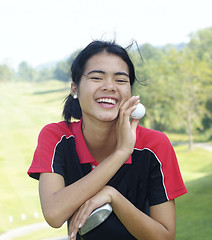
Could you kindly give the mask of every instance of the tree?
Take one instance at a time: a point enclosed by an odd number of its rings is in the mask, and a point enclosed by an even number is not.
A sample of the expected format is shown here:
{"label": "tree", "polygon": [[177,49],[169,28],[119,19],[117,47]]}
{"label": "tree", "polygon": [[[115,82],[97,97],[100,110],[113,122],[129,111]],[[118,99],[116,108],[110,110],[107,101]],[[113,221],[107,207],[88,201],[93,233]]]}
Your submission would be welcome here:
{"label": "tree", "polygon": [[[203,130],[206,131],[210,129],[212,129],[212,96],[208,97],[210,98],[207,98],[205,106],[206,108],[206,110],[202,120]],[[209,137],[212,137],[212,133],[211,131],[211,136]]]}
{"label": "tree", "polygon": [[56,66],[54,73],[56,79],[66,82],[69,81],[70,77],[68,76],[70,75],[69,72],[69,68],[70,68],[67,61],[60,61]]}
{"label": "tree", "polygon": [[2,65],[0,65],[0,82],[4,82],[4,83],[8,82],[12,80],[13,77],[14,79],[15,74],[13,69],[11,69],[8,65],[4,64]]}
{"label": "tree", "polygon": [[55,78],[59,80],[67,82],[68,81],[69,81],[71,76],[70,75],[71,72],[70,71],[71,66],[74,60],[78,54],[79,54],[80,50],[75,50],[77,51],[73,52],[67,60],[58,62],[54,71]]}
{"label": "tree", "polygon": [[172,128],[173,103],[172,99],[171,90],[169,87],[169,82],[170,78],[167,77],[169,73],[167,70],[167,61],[165,53],[160,49],[153,47],[149,44],[145,44],[141,49],[141,51],[144,59],[143,63],[138,55],[133,57],[135,64],[137,78],[145,85],[142,86],[137,83],[135,84],[134,93],[139,95],[142,102],[146,107],[146,113],[148,121],[145,119],[147,125],[151,128],[163,131]]}
{"label": "tree", "polygon": [[[202,130],[211,129],[212,123],[212,100],[211,96],[212,90],[212,67],[211,69],[212,63],[212,27],[204,29],[203,29],[195,33],[191,34],[191,40],[187,46],[196,56],[200,61],[201,63],[198,67],[199,72],[201,72],[202,85],[202,89],[204,89],[205,100],[204,103],[205,108],[204,115],[202,121]],[[212,132],[209,137],[209,138],[212,137]]]}
{"label": "tree", "polygon": [[187,48],[183,49],[185,50],[180,51],[177,57],[170,68],[172,70],[172,74],[174,81],[173,83],[176,89],[173,93],[173,96],[175,100],[175,107],[174,109],[179,120],[184,124],[188,137],[189,149],[192,149],[193,145],[193,135],[194,129],[201,126],[201,120],[203,116],[204,112],[205,94],[204,95],[205,90],[203,85],[204,79],[201,73],[201,67],[202,63],[200,59],[196,56],[194,52]]}
{"label": "tree", "polygon": [[81,49],[77,49],[79,50],[74,51],[70,56],[67,61],[69,67],[70,66],[71,66],[73,62],[77,56],[81,51]]}
{"label": "tree", "polygon": [[144,77],[148,80],[144,82],[146,87],[135,86],[134,93],[141,95],[141,100],[147,108],[147,113],[149,125],[152,128],[160,130],[175,130],[173,131],[184,129],[188,136],[189,148],[192,149],[193,141],[193,133],[197,130],[203,130],[207,127],[210,128],[211,118],[211,110],[212,74],[212,29],[210,28],[192,35],[191,41],[183,48],[178,48],[168,45],[160,49],[155,48],[148,44],[146,44],[141,48],[144,58],[144,62],[142,65],[138,55],[134,57],[136,65],[138,79],[142,79]]}
{"label": "tree", "polygon": [[204,29],[203,29],[194,33],[193,33],[190,35],[191,39],[189,43],[188,42],[188,47],[194,52],[198,58],[202,60],[204,59],[207,54],[208,58],[208,59],[212,60],[212,27]]}
{"label": "tree", "polygon": [[50,68],[48,68],[44,68],[46,69],[39,70],[38,73],[38,81],[46,81],[54,78],[54,73],[55,69],[53,68],[48,69]]}
{"label": "tree", "polygon": [[37,78],[38,74],[36,70],[31,67],[27,62],[21,62],[18,67],[18,75],[20,80],[25,81],[32,82],[37,80]]}

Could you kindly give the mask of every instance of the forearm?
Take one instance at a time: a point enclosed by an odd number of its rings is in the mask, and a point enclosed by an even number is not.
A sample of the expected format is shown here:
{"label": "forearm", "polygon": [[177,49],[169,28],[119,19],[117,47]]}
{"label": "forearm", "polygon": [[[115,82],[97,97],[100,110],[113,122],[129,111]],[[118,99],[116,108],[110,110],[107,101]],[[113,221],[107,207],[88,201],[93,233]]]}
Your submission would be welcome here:
{"label": "forearm", "polygon": [[111,204],[115,213],[120,220],[127,229],[136,239],[149,240],[174,240],[175,238],[175,226],[173,227],[169,227],[174,225],[173,224],[169,222],[166,227],[158,221],[155,220],[142,212],[138,209],[122,195],[117,191],[116,190],[112,192],[116,192],[112,195],[112,200]]}
{"label": "forearm", "polygon": [[85,176],[74,183],[64,188],[64,183],[58,185],[58,179],[63,177],[59,175],[56,177],[46,176],[45,174],[41,174],[39,187],[41,203],[44,216],[49,224],[54,227],[60,227],[79,207],[94,195],[101,190],[114,175],[123,164],[127,160],[128,156],[124,157],[124,155],[118,152],[114,152],[100,164],[95,169]]}

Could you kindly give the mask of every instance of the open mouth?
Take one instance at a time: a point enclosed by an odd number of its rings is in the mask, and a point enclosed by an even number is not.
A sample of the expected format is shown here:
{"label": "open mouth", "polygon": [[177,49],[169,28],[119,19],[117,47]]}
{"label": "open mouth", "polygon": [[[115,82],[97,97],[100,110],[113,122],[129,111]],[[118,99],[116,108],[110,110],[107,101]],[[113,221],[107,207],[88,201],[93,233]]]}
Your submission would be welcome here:
{"label": "open mouth", "polygon": [[114,99],[110,98],[100,98],[96,100],[98,101],[97,102],[101,104],[105,104],[114,105],[118,102]]}

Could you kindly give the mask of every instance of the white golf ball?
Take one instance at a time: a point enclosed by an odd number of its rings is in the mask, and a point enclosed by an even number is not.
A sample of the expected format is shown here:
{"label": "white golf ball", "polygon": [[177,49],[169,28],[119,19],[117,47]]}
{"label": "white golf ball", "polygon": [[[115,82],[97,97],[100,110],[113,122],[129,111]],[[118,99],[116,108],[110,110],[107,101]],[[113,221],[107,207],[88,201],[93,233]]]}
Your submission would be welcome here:
{"label": "white golf ball", "polygon": [[131,117],[135,119],[140,119],[144,117],[145,113],[145,107],[141,104],[139,103],[136,108],[131,114]]}

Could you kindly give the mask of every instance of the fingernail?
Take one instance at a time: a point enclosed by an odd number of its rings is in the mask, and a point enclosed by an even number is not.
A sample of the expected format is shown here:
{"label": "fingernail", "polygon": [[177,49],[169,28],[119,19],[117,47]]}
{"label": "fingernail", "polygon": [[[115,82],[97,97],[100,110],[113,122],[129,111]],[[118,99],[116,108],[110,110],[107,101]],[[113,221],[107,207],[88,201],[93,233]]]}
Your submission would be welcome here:
{"label": "fingernail", "polygon": [[71,240],[74,236],[74,232],[72,232],[70,238]]}
{"label": "fingernail", "polygon": [[79,228],[83,227],[82,226],[81,222],[79,225]]}

